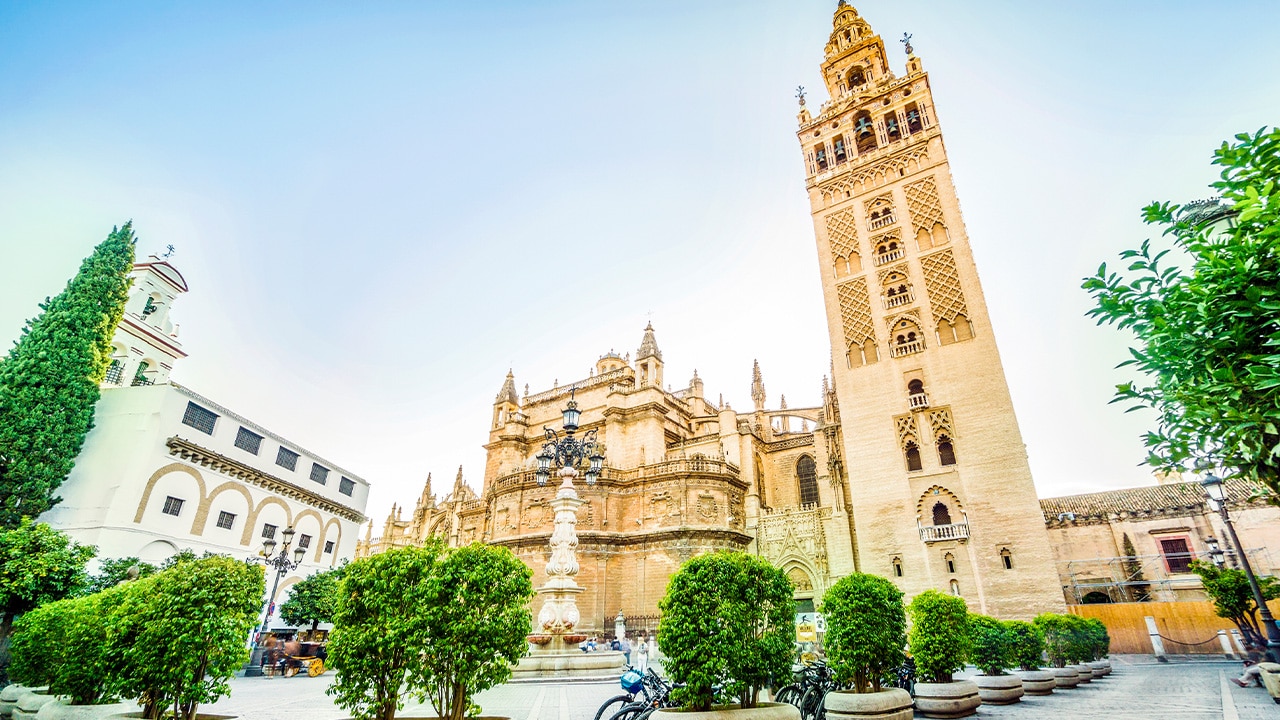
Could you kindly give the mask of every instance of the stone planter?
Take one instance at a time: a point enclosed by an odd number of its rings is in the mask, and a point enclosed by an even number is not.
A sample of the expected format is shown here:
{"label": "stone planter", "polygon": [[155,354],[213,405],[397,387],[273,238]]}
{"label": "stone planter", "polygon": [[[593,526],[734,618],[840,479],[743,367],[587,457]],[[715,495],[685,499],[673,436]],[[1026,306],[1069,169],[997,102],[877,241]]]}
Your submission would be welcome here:
{"label": "stone planter", "polygon": [[[198,712],[195,720],[236,720],[240,716],[233,715],[213,714]],[[111,720],[126,719],[133,720],[137,720],[141,718],[141,710],[135,710],[108,716]]]}
{"label": "stone planter", "polygon": [[37,714],[44,705],[55,701],[55,696],[34,692],[28,692],[20,695],[11,715],[12,720],[35,720]]}
{"label": "stone planter", "polygon": [[1112,667],[1109,659],[1105,658],[1088,664],[1093,670],[1093,675],[1095,678],[1099,677],[1103,677],[1110,674]]}
{"label": "stone planter", "polygon": [[1055,684],[1055,688],[1076,688],[1080,682],[1079,674],[1076,668],[1072,666],[1050,669],[1054,676]]}
{"label": "stone planter", "polygon": [[678,709],[659,709],[651,715],[652,720],[800,720],[800,714],[797,708],[787,703],[765,703],[761,702],[754,708],[744,709],[737,705],[715,706],[711,711],[698,711]]}
{"label": "stone planter", "polygon": [[913,699],[907,691],[899,688],[888,688],[878,692],[868,693],[858,693],[851,691],[836,691],[828,693],[825,697],[825,709],[828,720],[861,720],[865,719],[886,720],[910,720],[913,716]]}
{"label": "stone planter", "polygon": [[24,693],[33,692],[33,689],[16,683],[12,683],[0,690],[0,718],[10,718],[20,696]]}
{"label": "stone planter", "polygon": [[1056,684],[1054,674],[1047,670],[1034,670],[1028,671],[1024,670],[1017,673],[1022,678],[1025,695],[1047,695],[1052,694]]}
{"label": "stone planter", "polygon": [[1087,664],[1076,664],[1068,667],[1075,669],[1079,677],[1079,684],[1084,684],[1089,683],[1093,680],[1092,670]]}
{"label": "stone planter", "polygon": [[972,715],[982,702],[977,685],[972,680],[962,680],[949,683],[930,683],[916,682],[915,687],[915,708],[924,717],[943,718],[957,718]]}
{"label": "stone planter", "polygon": [[92,705],[72,705],[65,702],[66,698],[61,698],[57,701],[45,704],[36,715],[36,720],[103,720],[139,710],[138,706],[132,702],[126,702]]}
{"label": "stone planter", "polygon": [[1007,674],[1005,675],[978,675],[972,678],[973,682],[977,685],[982,704],[1005,705],[1019,702],[1024,694],[1024,688],[1022,679],[1019,675]]}

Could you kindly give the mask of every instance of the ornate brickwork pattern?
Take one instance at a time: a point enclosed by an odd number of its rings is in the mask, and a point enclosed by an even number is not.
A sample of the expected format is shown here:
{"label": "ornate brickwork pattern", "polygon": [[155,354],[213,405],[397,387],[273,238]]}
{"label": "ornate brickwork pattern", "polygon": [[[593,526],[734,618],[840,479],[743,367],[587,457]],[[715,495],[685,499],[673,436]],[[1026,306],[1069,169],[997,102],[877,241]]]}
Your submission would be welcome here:
{"label": "ornate brickwork pattern", "polygon": [[901,173],[912,169],[913,164],[918,169],[928,158],[928,144],[922,144],[868,166],[840,176],[820,186],[819,190],[827,203],[850,197],[856,192],[860,193],[863,189],[886,184],[901,177]]}
{"label": "ornate brickwork pattern", "polygon": [[827,215],[825,219],[827,234],[833,258],[848,258],[852,252],[861,254],[859,247],[858,238],[853,210],[847,209]]}
{"label": "ornate brickwork pattern", "polygon": [[892,196],[889,192],[867,201],[865,201],[864,206],[865,212],[868,217],[874,208],[872,207],[878,203],[883,202],[891,210],[893,206]]}
{"label": "ornate brickwork pattern", "polygon": [[909,444],[919,445],[916,421],[913,415],[909,414],[895,417],[895,422],[897,434],[900,446],[905,450]]}
{"label": "ornate brickwork pattern", "polygon": [[852,281],[838,286],[837,293],[844,333],[846,347],[856,344],[861,344],[868,339],[874,339],[874,334],[869,297],[865,278],[857,278]]}
{"label": "ornate brickwork pattern", "polygon": [[874,253],[875,248],[882,243],[893,240],[898,242],[899,247],[903,247],[901,240],[900,233],[897,229],[892,230],[876,236],[871,239],[871,244]]}
{"label": "ornate brickwork pattern", "polygon": [[949,408],[944,407],[931,410],[928,414],[929,423],[932,430],[935,441],[939,441],[942,436],[952,439],[956,438],[951,412]]}
{"label": "ornate brickwork pattern", "polygon": [[908,185],[904,188],[908,209],[912,223],[913,231],[918,233],[922,229],[929,232],[937,222],[945,224],[934,177],[928,177],[916,183]]}
{"label": "ornate brickwork pattern", "polygon": [[954,321],[957,315],[969,316],[952,252],[950,249],[922,257],[920,263],[930,304],[935,318],[941,320]]}

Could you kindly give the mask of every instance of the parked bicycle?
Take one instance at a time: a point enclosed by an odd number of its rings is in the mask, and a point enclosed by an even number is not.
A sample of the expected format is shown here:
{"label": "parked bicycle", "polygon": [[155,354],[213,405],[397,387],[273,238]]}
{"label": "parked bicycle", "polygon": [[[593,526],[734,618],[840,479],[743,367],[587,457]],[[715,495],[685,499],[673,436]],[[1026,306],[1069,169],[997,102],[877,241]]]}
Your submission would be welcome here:
{"label": "parked bicycle", "polygon": [[625,693],[610,698],[603,703],[596,712],[594,720],[612,720],[620,710],[628,706],[639,703],[647,706],[655,697],[663,693],[669,694],[670,690],[666,682],[651,669],[643,673],[627,665],[626,670],[620,679],[620,683]]}
{"label": "parked bicycle", "polygon": [[803,720],[825,720],[825,694],[831,690],[840,688],[835,681],[833,671],[823,662],[816,662],[811,664],[793,666],[793,678],[794,682],[780,689],[775,695],[775,701],[790,703],[799,709]]}
{"label": "parked bicycle", "polygon": [[675,703],[671,699],[672,690],[680,686],[668,682],[650,668],[642,677],[637,693],[640,697],[622,706],[617,712],[610,716],[608,720],[647,720],[651,714],[658,709],[674,707]]}

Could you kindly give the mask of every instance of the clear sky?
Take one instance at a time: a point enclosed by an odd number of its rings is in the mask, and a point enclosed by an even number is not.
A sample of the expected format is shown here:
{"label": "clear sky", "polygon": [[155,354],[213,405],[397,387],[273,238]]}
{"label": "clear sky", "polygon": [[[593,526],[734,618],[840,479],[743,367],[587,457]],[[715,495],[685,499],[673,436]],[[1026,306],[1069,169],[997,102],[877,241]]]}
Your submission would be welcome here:
{"label": "clear sky", "polygon": [[[830,351],[795,123],[795,86],[805,84],[815,107],[825,99],[818,69],[835,1],[798,2],[0,3],[0,342],[6,347],[43,297],[57,292],[111,225],[133,218],[143,256],[171,244],[191,290],[173,310],[188,352],[172,377],[375,483],[369,513],[380,521],[392,502],[412,503],[429,471],[446,491],[459,464],[479,487],[492,400],[509,366],[533,392],[586,376],[596,357],[610,349],[634,353],[651,316],[675,388],[697,369],[709,394],[748,408],[752,359],[759,359],[772,406],[783,393],[792,407],[817,404]],[[908,30],[932,80],[939,118],[1038,489],[1045,496],[1149,483],[1139,436],[1149,418],[1107,405],[1127,339],[1086,319],[1081,277],[1148,235],[1137,211],[1152,199],[1186,200],[1209,196],[1211,150],[1224,139],[1280,120],[1280,3],[1084,2],[875,2],[856,5],[887,43],[898,73],[906,60],[896,39]]]}

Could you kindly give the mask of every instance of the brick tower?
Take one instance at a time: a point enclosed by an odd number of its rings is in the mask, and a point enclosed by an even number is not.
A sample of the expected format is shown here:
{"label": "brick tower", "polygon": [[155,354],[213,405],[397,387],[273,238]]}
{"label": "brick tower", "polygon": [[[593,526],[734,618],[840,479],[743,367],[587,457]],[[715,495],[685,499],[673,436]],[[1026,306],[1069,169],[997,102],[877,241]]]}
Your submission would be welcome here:
{"label": "brick tower", "polygon": [[906,73],[896,77],[890,68],[883,41],[853,7],[840,0],[821,68],[830,99],[815,116],[801,103],[798,138],[802,147],[833,353],[835,383],[857,538],[856,552],[859,570],[892,578],[910,597],[930,587],[963,596],[974,610],[1005,618],[1026,617],[1064,607],[1050,546],[954,187],[927,75],[906,38]]}

